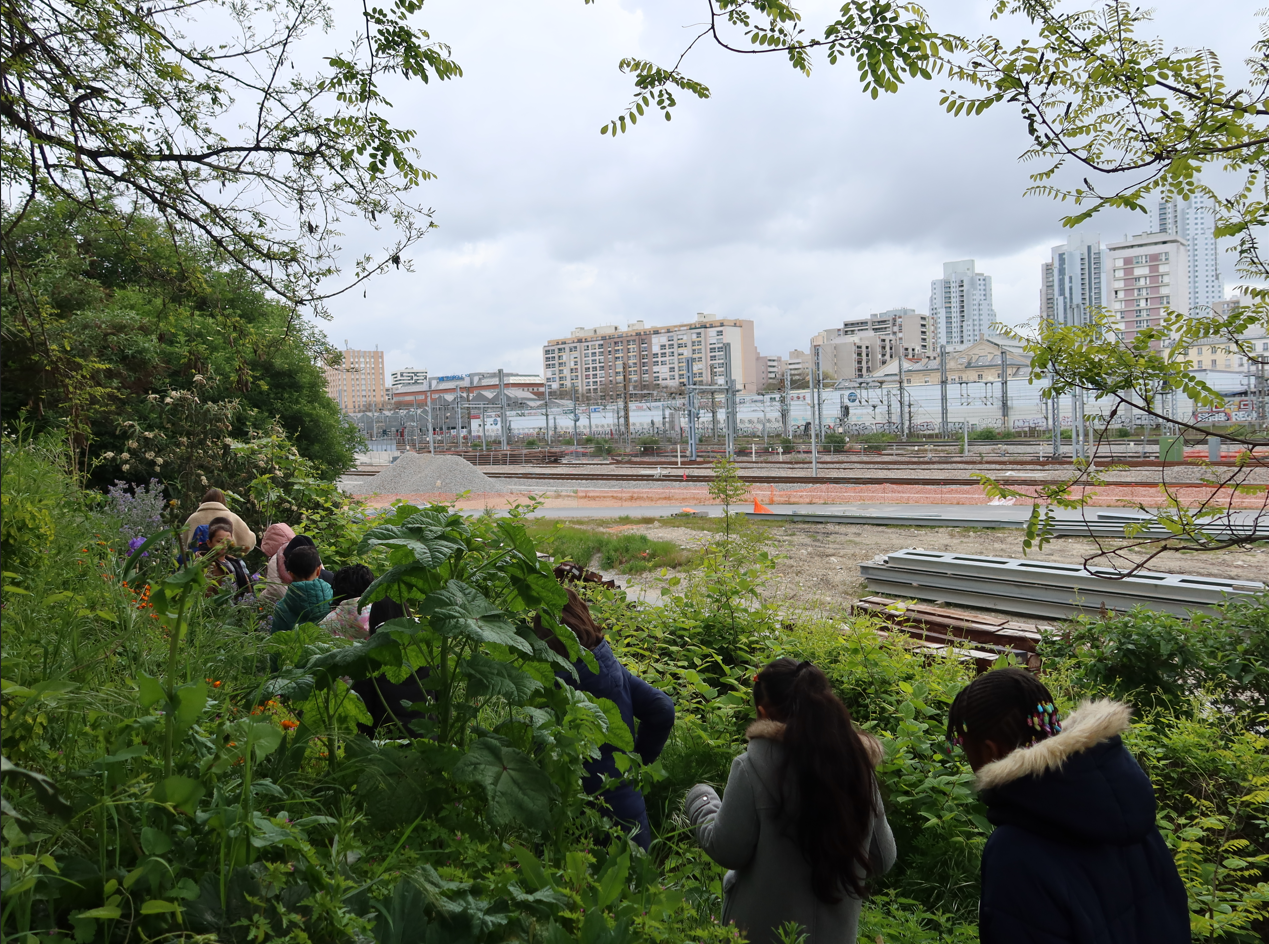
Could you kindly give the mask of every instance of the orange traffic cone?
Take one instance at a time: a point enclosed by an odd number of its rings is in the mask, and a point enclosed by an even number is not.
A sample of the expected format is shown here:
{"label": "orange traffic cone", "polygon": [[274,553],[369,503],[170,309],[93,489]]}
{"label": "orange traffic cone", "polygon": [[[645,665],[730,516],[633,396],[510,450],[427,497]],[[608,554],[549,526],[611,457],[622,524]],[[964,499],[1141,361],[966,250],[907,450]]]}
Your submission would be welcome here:
{"label": "orange traffic cone", "polygon": [[754,513],[760,513],[771,514],[770,509],[763,505],[755,498],[754,501]]}

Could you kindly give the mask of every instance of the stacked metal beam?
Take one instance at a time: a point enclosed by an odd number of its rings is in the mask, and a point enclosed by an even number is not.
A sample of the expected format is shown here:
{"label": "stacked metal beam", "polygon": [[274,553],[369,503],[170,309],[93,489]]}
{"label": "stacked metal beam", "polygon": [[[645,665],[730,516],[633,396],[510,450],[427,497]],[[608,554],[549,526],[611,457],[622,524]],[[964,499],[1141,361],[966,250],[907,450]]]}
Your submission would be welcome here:
{"label": "stacked metal beam", "polygon": [[860,563],[861,575],[873,591],[901,598],[913,598],[963,604],[996,611],[1060,618],[1080,613],[1126,612],[1135,606],[1182,615],[1195,611],[1213,613],[1213,606],[1240,595],[1263,593],[1268,588],[1262,583],[1143,571],[1126,578],[1111,570],[1037,560],[1022,560],[907,549],[888,554],[883,560]]}
{"label": "stacked metal beam", "polygon": [[[889,526],[964,528],[1023,529],[1028,521],[1025,517],[1001,518],[975,515],[969,511],[963,514],[945,515],[938,513],[868,513],[813,511],[794,511],[779,513],[746,512],[747,516],[756,520],[781,520],[803,522]],[[1124,525],[1152,520],[1142,515],[1127,513],[1099,512],[1092,518],[1060,518],[1055,522],[1054,535],[1058,537],[1100,537],[1112,540],[1124,540]],[[1205,532],[1215,538],[1235,537],[1269,539],[1269,521],[1229,517],[1216,519],[1201,524]],[[1140,532],[1139,537],[1164,538],[1174,536],[1169,530],[1157,524],[1151,524]]]}

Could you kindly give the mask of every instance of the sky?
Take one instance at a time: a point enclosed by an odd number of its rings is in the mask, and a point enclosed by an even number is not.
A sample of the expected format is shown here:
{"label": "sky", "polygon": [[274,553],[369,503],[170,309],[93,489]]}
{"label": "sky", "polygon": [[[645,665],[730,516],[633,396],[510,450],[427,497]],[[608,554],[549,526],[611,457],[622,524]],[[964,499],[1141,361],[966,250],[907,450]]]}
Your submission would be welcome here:
{"label": "sky", "polygon": [[[754,320],[758,350],[775,355],[806,347],[811,335],[849,318],[902,305],[927,312],[930,284],[947,261],[971,258],[993,279],[995,309],[1004,323],[1023,324],[1038,313],[1041,262],[1070,234],[1059,225],[1070,206],[1023,194],[1031,167],[1017,160],[1029,141],[1017,113],[1004,106],[972,118],[948,116],[937,103],[944,82],[918,82],[875,101],[861,92],[852,65],[820,63],[808,79],[777,56],[736,56],[701,42],[683,69],[712,88],[709,101],[681,96],[672,121],[645,119],[626,135],[600,136],[599,128],[630,101],[632,85],[616,66],[625,55],[672,63],[701,18],[698,0],[428,0],[418,24],[450,47],[465,76],[453,82],[392,86],[393,121],[417,129],[421,165],[438,175],[410,198],[433,209],[438,227],[410,252],[414,272],[394,271],[332,301],[324,329],[334,345],[384,350],[387,369],[424,368],[437,375],[498,368],[539,373],[542,343],[580,326],[679,323],[700,312]],[[1208,46],[1218,51],[1233,73],[1253,42],[1261,0],[1225,0],[1213,5],[1159,0],[1153,30],[1167,46]],[[935,0],[927,5],[934,25],[970,36],[1002,28],[988,22],[986,0]],[[1110,241],[1148,229],[1144,215],[1105,214],[1084,227]],[[350,258],[378,245],[375,236],[352,227],[343,243]],[[801,3],[808,24],[822,22],[831,4]],[[1227,287],[1234,283],[1232,255],[1220,260]]]}

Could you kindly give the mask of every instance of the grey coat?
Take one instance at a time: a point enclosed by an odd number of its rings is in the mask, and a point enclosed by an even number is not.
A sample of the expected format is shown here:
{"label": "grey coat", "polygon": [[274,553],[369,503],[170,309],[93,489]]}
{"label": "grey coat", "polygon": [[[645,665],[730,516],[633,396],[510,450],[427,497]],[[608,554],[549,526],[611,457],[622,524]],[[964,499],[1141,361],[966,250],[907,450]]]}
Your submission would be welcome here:
{"label": "grey coat", "polygon": [[[724,880],[723,921],[740,927],[752,944],[780,944],[776,929],[787,921],[798,922],[809,934],[809,944],[855,944],[861,901],[846,894],[836,905],[823,902],[814,895],[811,885],[811,869],[793,837],[792,823],[798,812],[792,798],[780,817],[779,773],[783,760],[783,724],[760,720],[747,729],[748,751],[734,760],[722,801],[709,785],[699,784],[687,793],[686,810],[701,846],[714,861],[730,870]],[[894,840],[878,795],[870,839],[870,853],[882,872],[888,871],[897,857]],[[880,758],[880,746],[870,738],[866,740],[876,763]]]}

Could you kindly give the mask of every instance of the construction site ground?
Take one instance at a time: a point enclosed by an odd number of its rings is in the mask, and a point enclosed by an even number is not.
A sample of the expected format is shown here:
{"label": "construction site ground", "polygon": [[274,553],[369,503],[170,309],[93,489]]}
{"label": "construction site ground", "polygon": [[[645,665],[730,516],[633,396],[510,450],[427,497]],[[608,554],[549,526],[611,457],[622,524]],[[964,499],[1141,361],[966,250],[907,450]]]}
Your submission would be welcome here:
{"label": "construction site ground", "polygon": [[[766,592],[770,599],[798,609],[828,616],[843,616],[853,601],[871,595],[859,574],[858,563],[904,548],[1015,558],[1023,557],[1023,534],[1019,530],[915,528],[785,522],[755,523],[753,532],[778,560]],[[1253,547],[1196,553],[1168,551],[1151,561],[1149,569],[1165,572],[1262,581],[1269,575],[1269,548]],[[699,547],[710,540],[719,523],[716,519],[585,519],[571,519],[576,526],[642,534],[653,540],[668,540],[687,547]],[[1078,564],[1098,552],[1092,540],[1061,538],[1046,545],[1040,553],[1032,552],[1031,559]],[[630,588],[656,588],[655,576],[622,578]]]}

